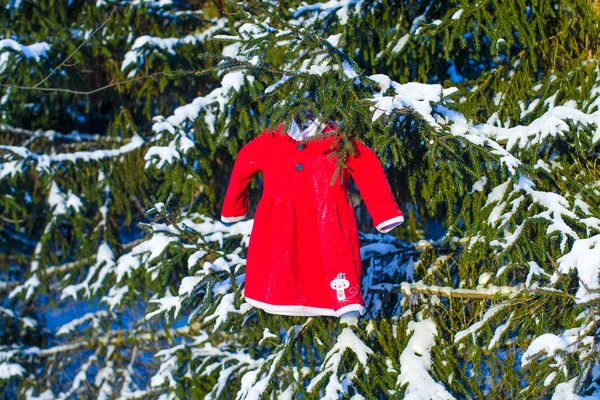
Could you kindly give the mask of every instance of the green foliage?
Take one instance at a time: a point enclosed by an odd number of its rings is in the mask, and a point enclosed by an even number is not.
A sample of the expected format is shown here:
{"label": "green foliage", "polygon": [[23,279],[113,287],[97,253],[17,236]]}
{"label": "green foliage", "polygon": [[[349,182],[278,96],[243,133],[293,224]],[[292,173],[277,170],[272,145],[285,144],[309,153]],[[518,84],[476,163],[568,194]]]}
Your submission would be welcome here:
{"label": "green foliage", "polygon": [[[11,0],[0,13],[0,245],[1,249],[0,364],[3,394],[20,398],[353,398],[454,398],[549,398],[556,394],[591,396],[598,395],[598,284],[591,261],[600,247],[599,126],[600,116],[599,20],[596,9],[584,1],[553,2],[497,1],[464,2],[370,1],[331,4],[298,2],[96,1],[44,2]],[[241,147],[263,130],[289,124],[307,106],[322,119],[340,122],[337,179],[356,138],[372,147],[380,157],[407,221],[388,235],[362,232],[363,290],[369,313],[357,320],[278,316],[250,307],[243,298],[244,270],[251,220],[227,226],[217,221],[231,169]],[[356,201],[357,222],[362,231],[374,229],[364,207]],[[432,221],[442,223],[446,234],[439,240],[428,240]],[[250,184],[250,204],[257,204],[262,183],[260,176]]]}

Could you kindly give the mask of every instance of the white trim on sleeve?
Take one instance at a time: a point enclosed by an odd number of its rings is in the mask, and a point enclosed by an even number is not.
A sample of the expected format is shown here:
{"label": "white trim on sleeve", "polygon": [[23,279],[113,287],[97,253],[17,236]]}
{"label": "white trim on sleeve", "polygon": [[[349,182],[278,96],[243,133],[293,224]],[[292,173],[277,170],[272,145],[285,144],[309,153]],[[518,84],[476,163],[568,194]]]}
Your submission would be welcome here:
{"label": "white trim on sleeve", "polygon": [[397,216],[382,222],[376,226],[377,230],[383,233],[386,233],[390,231],[395,227],[399,225],[404,222],[404,216]]}
{"label": "white trim on sleeve", "polygon": [[236,222],[242,220],[246,217],[248,213],[245,213],[245,214],[241,216],[227,217],[221,215],[221,221],[227,223],[231,223]]}
{"label": "white trim on sleeve", "polygon": [[340,317],[341,315],[350,311],[358,311],[362,316],[365,312],[365,309],[363,305],[359,304],[349,304],[336,310],[325,308],[297,305],[275,305],[259,301],[246,297],[245,298],[246,302],[253,306],[264,310],[272,314],[302,316],[331,316]]}

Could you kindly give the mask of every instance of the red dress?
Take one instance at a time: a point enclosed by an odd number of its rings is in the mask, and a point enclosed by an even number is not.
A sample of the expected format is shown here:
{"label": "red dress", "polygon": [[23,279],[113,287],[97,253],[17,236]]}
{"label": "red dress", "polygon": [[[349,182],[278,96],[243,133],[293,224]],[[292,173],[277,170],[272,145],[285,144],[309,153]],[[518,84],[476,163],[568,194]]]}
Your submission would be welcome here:
{"label": "red dress", "polygon": [[[316,315],[337,316],[349,311],[357,311],[364,315],[364,303],[360,287],[362,269],[357,227],[353,208],[349,200],[347,185],[350,175],[354,179],[376,228],[381,232],[387,232],[404,221],[404,216],[395,201],[381,163],[373,151],[354,138],[358,151],[346,161],[350,171],[343,169],[343,186],[338,175],[333,186],[329,184],[336,166],[335,157],[327,158],[335,134],[312,139],[305,144],[285,134],[283,122],[275,131],[264,130],[260,135],[242,147],[235,161],[221,213],[221,220],[228,223],[242,220],[248,214],[248,184],[257,171],[263,172],[263,193],[257,205],[247,253],[244,295],[248,303],[273,314],[312,316]],[[331,123],[323,129],[323,133],[335,130],[335,124]]]}

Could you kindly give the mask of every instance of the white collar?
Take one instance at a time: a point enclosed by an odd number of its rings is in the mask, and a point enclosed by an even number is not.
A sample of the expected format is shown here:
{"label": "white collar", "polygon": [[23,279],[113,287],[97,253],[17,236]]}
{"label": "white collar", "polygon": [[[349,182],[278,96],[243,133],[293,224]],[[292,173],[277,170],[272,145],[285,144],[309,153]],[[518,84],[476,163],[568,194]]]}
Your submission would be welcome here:
{"label": "white collar", "polygon": [[309,126],[305,129],[301,130],[300,126],[296,123],[295,119],[293,119],[289,130],[287,131],[288,135],[294,139],[299,141],[305,138],[310,137],[316,134],[321,132],[324,127],[322,127],[318,118],[311,122]]}

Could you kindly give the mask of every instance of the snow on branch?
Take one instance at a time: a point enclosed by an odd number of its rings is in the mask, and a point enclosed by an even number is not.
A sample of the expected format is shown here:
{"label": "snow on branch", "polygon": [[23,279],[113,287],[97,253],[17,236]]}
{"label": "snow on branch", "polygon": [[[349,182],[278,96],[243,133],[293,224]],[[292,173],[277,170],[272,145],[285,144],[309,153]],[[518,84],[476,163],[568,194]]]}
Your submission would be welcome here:
{"label": "snow on branch", "polygon": [[[360,0],[332,0],[325,3],[316,3],[308,5],[303,4],[294,11],[293,17],[299,19],[296,21],[292,20],[291,22],[301,24],[308,27],[331,17],[334,12],[339,20],[339,24],[344,25],[348,22],[350,15],[350,8],[354,6],[353,12],[356,13],[360,12],[366,5]],[[312,13],[308,18],[298,18],[305,14],[309,14]]]}
{"label": "snow on branch", "polygon": [[340,394],[347,394],[347,389],[353,378],[356,378],[358,364],[356,364],[353,370],[343,376],[338,376],[343,355],[347,350],[351,350],[357,358],[359,364],[369,372],[367,363],[369,356],[374,354],[373,350],[366,345],[356,334],[350,327],[344,327],[338,337],[337,341],[331,348],[324,358],[324,362],[319,373],[312,379],[307,387],[307,392],[314,392],[317,386],[325,377],[329,375],[329,379],[325,388],[325,392],[321,399],[333,400],[338,399]]}
{"label": "snow on branch", "polygon": [[215,18],[210,21],[209,27],[205,30],[198,34],[189,34],[180,38],[163,38],[146,35],[141,36],[136,38],[131,48],[125,55],[121,67],[121,72],[126,70],[132,65],[136,66],[128,73],[128,78],[134,77],[143,65],[145,60],[150,53],[163,51],[173,56],[176,55],[175,48],[184,45],[196,45],[204,42],[216,32],[223,29],[228,21],[226,18]]}
{"label": "snow on branch", "polygon": [[534,145],[540,145],[545,142],[549,136],[554,137],[561,135],[571,130],[569,123],[573,126],[595,126],[596,130],[592,138],[592,143],[596,143],[600,138],[600,110],[589,114],[577,109],[575,105],[570,104],[561,106],[552,107],[541,116],[526,126],[520,125],[513,127],[500,127],[489,124],[482,124],[477,127],[484,135],[494,139],[500,143],[506,143],[506,149],[511,150],[518,142],[518,147],[523,148],[530,147]]}
{"label": "snow on branch", "polygon": [[[575,241],[570,251],[561,257],[557,259],[558,265],[558,271],[565,274],[573,269],[577,270],[579,281],[579,287],[575,297],[576,303],[585,303],[597,300],[600,296],[600,234],[588,238],[578,239]],[[558,277],[553,276],[553,280]]]}
{"label": "snow on branch", "polygon": [[400,284],[391,284],[383,283],[374,285],[368,289],[373,292],[401,293],[407,296],[417,293],[419,294],[434,295],[442,297],[446,297],[463,299],[479,299],[510,298],[522,293],[530,293],[534,294],[571,297],[570,295],[553,288],[547,287],[527,289],[523,283],[513,286],[502,286],[488,285],[484,287],[473,289],[454,288],[444,286],[428,285],[418,282],[415,283],[403,282]]}
{"label": "snow on branch", "polygon": [[19,128],[4,124],[0,124],[0,131],[14,134],[28,136],[32,138],[45,138],[50,141],[61,140],[65,140],[78,142],[91,141],[110,141],[127,142],[131,139],[115,136],[106,136],[98,134],[80,133],[79,131],[75,130],[67,134],[58,132],[54,130],[44,130],[40,129],[33,131],[27,129]]}
{"label": "snow on branch", "polygon": [[[374,112],[372,118],[373,122],[383,115],[389,115],[392,111],[410,108],[418,113],[433,127],[437,129],[441,129],[441,127],[436,121],[434,117],[434,103],[438,103],[443,101],[452,94],[458,91],[457,87],[445,88],[439,84],[426,84],[415,82],[411,82],[404,84],[400,84],[394,81],[386,75],[382,74],[369,75],[369,78],[377,82],[382,90],[378,93],[375,93],[373,99],[368,99],[376,104],[370,108]],[[387,96],[383,95],[391,88],[394,92],[394,96]]]}
{"label": "snow on branch", "polygon": [[42,57],[47,59],[47,53],[50,49],[50,45],[45,42],[36,43],[29,45],[23,45],[12,39],[2,39],[0,42],[0,72],[2,72],[6,69],[10,53],[13,52],[21,55],[25,58],[32,59],[38,62]]}
{"label": "snow on branch", "polygon": [[71,153],[62,153],[50,155],[34,153],[26,148],[17,146],[0,145],[0,149],[12,154],[4,157],[13,158],[18,157],[13,161],[4,161],[0,166],[0,179],[10,175],[23,172],[24,164],[25,160],[32,160],[36,165],[37,170],[42,171],[48,171],[52,164],[63,162],[69,162],[74,163],[78,161],[88,162],[111,158],[115,158],[134,151],[141,147],[145,142],[142,137],[138,135],[134,135],[130,142],[116,149],[110,149],[90,151],[79,151]]}
{"label": "snow on branch", "polygon": [[431,399],[437,399],[446,400],[455,399],[443,386],[434,380],[429,371],[433,363],[431,355],[431,350],[435,343],[435,338],[438,334],[435,323],[429,318],[419,321],[409,321],[407,328],[407,334],[413,333],[407,344],[401,354],[400,359],[401,370],[396,383],[398,387],[406,387],[402,398],[408,400]]}

